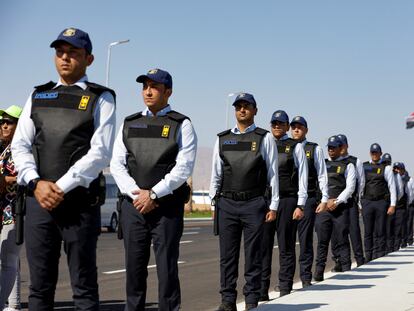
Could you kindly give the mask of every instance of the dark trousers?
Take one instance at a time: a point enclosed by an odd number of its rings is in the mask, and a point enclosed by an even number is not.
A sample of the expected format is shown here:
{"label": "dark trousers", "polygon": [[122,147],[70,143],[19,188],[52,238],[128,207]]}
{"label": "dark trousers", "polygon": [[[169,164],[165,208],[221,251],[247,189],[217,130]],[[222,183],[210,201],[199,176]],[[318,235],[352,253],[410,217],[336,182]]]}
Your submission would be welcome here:
{"label": "dark trousers", "polygon": [[235,303],[237,298],[237,293],[236,289],[238,276],[238,269],[241,239],[243,233],[243,237],[245,256],[245,264],[244,275],[246,283],[243,289],[243,293],[245,297],[245,302],[254,304],[258,302],[260,295],[261,265],[261,257],[260,248],[263,235],[263,226],[268,209],[263,197],[259,197],[246,201],[236,201],[225,198],[218,199],[219,217],[220,266],[220,281],[221,287],[220,291],[223,302]]}
{"label": "dark trousers", "polygon": [[[363,251],[362,241],[359,220],[359,209],[358,205],[356,201],[352,199],[349,210],[349,236],[357,265],[362,265],[365,261]],[[332,237],[331,246],[333,256],[336,261],[339,257],[339,252],[335,233]]]}
{"label": "dark trousers", "polygon": [[97,278],[96,255],[97,240],[100,230],[100,208],[91,206],[84,197],[79,197],[75,200],[67,199],[51,212],[41,208],[35,198],[28,197],[26,203],[25,242],[30,275],[30,290],[28,308],[32,311],[54,310],[54,298],[58,274],[58,269],[62,240],[64,244],[64,250],[67,256],[73,294],[75,310],[99,310],[99,300]]}
{"label": "dark trousers", "polygon": [[158,280],[159,311],[176,311],[180,309],[181,299],[180,286],[178,272],[179,244],[183,230],[183,220],[184,202],[171,202],[162,204],[154,210],[144,216],[136,210],[132,204],[128,201],[124,200],[122,204],[122,213],[121,222],[124,238],[126,270],[126,289],[127,299],[125,311],[141,311],[145,310],[148,271],[147,268],[150,257],[150,253],[151,241],[153,244]]}
{"label": "dark trousers", "polygon": [[394,234],[394,243],[393,250],[395,251],[399,250],[403,243],[403,236],[405,229],[406,224],[405,222],[407,214],[407,209],[405,208],[397,208],[395,212]]}
{"label": "dark trousers", "polygon": [[380,200],[374,201],[362,199],[362,213],[364,225],[364,237],[365,255],[367,262],[377,258],[384,256],[386,253],[386,232],[387,210],[389,202],[385,200]]}
{"label": "dark trousers", "polygon": [[349,204],[341,204],[332,212],[327,211],[317,214],[316,217],[315,226],[318,238],[318,242],[316,264],[316,272],[319,273],[324,272],[329,248],[329,242],[334,234],[337,242],[338,259],[342,266],[343,271],[349,270],[351,266],[349,236]]}
{"label": "dark trousers", "polygon": [[304,210],[304,216],[298,223],[298,236],[300,244],[300,254],[299,258],[300,272],[300,277],[302,281],[312,281],[312,267],[314,256],[313,242],[314,228],[315,221],[316,215],[315,211],[318,203],[315,197],[308,197]]}
{"label": "dark trousers", "polygon": [[386,252],[389,253],[393,252],[394,250],[395,232],[394,227],[395,229],[395,215],[396,213],[392,214],[394,215],[387,215],[386,226]]}
{"label": "dark trousers", "polygon": [[270,284],[272,257],[274,241],[275,231],[277,232],[280,268],[279,271],[279,287],[281,291],[290,291],[292,288],[296,264],[296,251],[295,253],[296,235],[298,221],[292,219],[293,213],[297,206],[297,198],[293,197],[281,198],[279,204],[276,221],[275,223],[266,223],[264,226],[265,230],[262,242],[262,281],[261,294],[263,295],[268,293]]}
{"label": "dark trousers", "polygon": [[414,205],[412,204],[408,207],[407,226],[407,243],[410,245],[414,244],[413,243],[413,231],[414,209]]}

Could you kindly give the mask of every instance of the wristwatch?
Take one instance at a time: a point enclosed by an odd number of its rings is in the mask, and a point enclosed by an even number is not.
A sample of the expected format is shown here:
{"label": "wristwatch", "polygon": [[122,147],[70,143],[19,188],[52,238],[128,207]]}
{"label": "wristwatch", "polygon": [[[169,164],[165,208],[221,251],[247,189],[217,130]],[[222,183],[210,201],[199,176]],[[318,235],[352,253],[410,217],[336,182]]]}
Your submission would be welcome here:
{"label": "wristwatch", "polygon": [[37,184],[40,180],[40,178],[36,178],[31,180],[30,180],[28,184],[28,190],[34,192],[37,186]]}
{"label": "wristwatch", "polygon": [[151,189],[149,192],[149,195],[150,199],[155,200],[158,198],[156,193]]}

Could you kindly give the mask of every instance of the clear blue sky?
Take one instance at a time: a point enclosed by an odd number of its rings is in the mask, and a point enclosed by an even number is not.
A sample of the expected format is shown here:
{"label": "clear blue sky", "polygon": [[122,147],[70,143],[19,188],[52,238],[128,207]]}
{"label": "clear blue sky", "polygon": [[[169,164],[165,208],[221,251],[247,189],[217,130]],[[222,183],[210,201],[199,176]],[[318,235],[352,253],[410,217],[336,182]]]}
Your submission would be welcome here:
{"label": "clear blue sky", "polygon": [[[351,152],[364,160],[368,159],[369,144],[377,142],[398,161],[404,161],[414,173],[414,161],[413,130],[405,130],[405,116],[414,110],[414,1],[407,0],[391,1],[380,0],[314,1],[121,1],[31,1],[1,0],[0,5],[0,51],[1,85],[0,106],[23,105],[33,86],[57,79],[53,61],[53,50],[48,47],[61,30],[72,25],[89,32],[94,46],[95,61],[88,73],[90,80],[103,84],[105,80],[107,46],[111,42],[130,38],[130,43],[113,47],[110,86],[117,91],[117,111],[118,125],[126,115],[143,109],[139,86],[135,81],[136,76],[154,67],[166,69],[172,74],[174,81],[174,92],[170,102],[175,109],[190,116],[198,133],[200,146],[213,146],[216,132],[224,131],[227,93],[239,91],[251,92],[255,95],[259,110],[256,123],[267,129],[272,112],[278,109],[285,109],[291,118],[299,114],[306,117],[310,128],[309,139],[324,145],[331,134],[345,133],[348,137]],[[231,109],[231,125],[234,117]]]}

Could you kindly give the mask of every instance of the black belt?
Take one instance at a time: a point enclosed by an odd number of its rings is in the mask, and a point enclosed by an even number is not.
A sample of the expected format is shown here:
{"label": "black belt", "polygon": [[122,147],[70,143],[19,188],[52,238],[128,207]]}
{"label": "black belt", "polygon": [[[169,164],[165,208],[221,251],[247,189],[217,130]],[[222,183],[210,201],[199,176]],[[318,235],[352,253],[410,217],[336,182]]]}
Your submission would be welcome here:
{"label": "black belt", "polygon": [[238,192],[240,191],[222,191],[219,196],[230,199],[237,201],[247,201],[254,198],[261,196],[265,196],[264,195],[265,190],[258,189],[256,190]]}

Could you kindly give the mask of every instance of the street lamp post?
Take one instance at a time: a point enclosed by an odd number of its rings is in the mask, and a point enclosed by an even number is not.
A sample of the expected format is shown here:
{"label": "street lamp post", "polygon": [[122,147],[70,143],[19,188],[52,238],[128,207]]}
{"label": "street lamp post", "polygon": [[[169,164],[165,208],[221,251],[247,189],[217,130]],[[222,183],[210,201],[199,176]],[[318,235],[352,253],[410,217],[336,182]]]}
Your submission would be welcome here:
{"label": "street lamp post", "polygon": [[125,40],[113,42],[108,45],[107,63],[106,70],[106,86],[109,87],[109,81],[110,67],[111,49],[114,46],[125,43],[127,43],[131,40],[127,39],[129,40]]}

